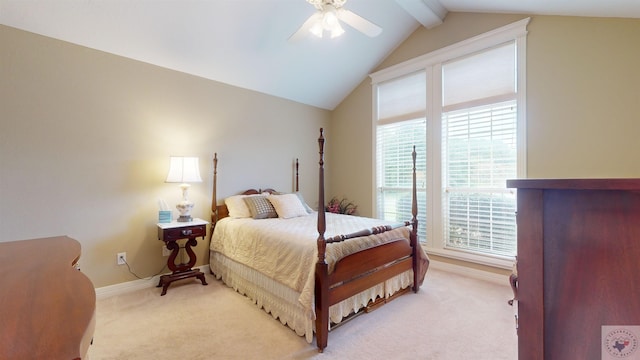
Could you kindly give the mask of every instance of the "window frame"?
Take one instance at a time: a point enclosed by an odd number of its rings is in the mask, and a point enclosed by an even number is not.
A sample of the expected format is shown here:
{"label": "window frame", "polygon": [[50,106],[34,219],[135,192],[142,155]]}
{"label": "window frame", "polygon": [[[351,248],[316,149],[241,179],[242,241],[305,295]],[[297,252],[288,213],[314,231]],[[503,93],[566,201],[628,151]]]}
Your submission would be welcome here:
{"label": "window frame", "polygon": [[426,115],[427,127],[427,164],[437,171],[429,171],[427,175],[426,197],[432,201],[427,201],[427,214],[419,215],[419,223],[426,228],[427,240],[423,245],[430,254],[508,269],[512,267],[514,258],[509,256],[487,255],[445,248],[442,194],[442,115],[443,111],[442,100],[442,65],[448,61],[477,53],[514,40],[516,47],[516,92],[517,114],[517,178],[526,178],[526,148],[526,43],[527,27],[530,17],[473,37],[371,74],[372,86],[372,146],[373,190],[374,216],[378,217],[377,208],[377,144],[376,139],[378,114],[377,109],[377,84],[405,76],[418,71],[426,71],[427,83]]}

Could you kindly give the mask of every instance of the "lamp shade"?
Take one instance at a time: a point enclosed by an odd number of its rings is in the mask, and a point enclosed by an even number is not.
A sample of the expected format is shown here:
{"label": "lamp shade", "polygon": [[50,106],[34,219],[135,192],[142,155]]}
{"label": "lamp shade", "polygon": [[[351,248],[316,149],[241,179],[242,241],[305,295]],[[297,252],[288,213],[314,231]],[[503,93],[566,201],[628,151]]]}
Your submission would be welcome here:
{"label": "lamp shade", "polygon": [[170,166],[166,181],[169,183],[183,183],[202,182],[199,170],[199,157],[178,157],[170,156]]}

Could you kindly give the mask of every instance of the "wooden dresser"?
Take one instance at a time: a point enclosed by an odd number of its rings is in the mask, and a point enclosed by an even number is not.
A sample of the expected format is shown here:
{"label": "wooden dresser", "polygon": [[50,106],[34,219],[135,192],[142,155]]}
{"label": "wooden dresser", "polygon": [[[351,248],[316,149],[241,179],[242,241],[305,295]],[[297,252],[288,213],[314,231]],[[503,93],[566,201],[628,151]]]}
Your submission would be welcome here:
{"label": "wooden dresser", "polygon": [[95,309],[96,299],[94,287],[89,279],[74,267],[80,256],[81,251],[79,242],[66,236],[0,243],[0,353],[0,359],[80,359],[85,357],[92,339],[95,322]]}
{"label": "wooden dresser", "polygon": [[[511,180],[506,183],[509,188],[517,188],[518,204],[517,220],[518,226],[518,300],[519,326],[518,333],[519,359],[565,360],[569,359],[600,360],[603,346],[602,326],[640,326],[640,179],[591,179],[567,180]],[[640,349],[635,355],[640,356]]]}

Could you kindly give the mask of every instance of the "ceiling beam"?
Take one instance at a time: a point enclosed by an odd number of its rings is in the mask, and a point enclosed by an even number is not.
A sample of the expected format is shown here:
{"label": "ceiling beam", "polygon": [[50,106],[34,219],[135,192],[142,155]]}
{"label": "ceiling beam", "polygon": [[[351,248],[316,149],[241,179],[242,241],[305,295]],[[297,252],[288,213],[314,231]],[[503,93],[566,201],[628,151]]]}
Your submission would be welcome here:
{"label": "ceiling beam", "polygon": [[446,16],[448,11],[445,7],[440,4],[438,0],[396,0],[397,3],[408,13],[412,16],[426,28],[429,29],[437,26],[441,24]]}

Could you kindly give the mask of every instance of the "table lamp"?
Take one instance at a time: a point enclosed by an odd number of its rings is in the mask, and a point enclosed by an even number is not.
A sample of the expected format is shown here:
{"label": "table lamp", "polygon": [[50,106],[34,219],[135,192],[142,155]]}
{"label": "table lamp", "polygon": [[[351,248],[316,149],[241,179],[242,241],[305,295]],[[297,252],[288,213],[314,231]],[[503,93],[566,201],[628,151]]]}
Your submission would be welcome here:
{"label": "table lamp", "polygon": [[179,222],[189,222],[193,220],[190,214],[194,204],[188,200],[188,191],[190,184],[188,183],[198,182],[202,182],[199,170],[199,157],[180,157],[170,156],[170,168],[165,182],[172,183],[180,183],[180,187],[182,190],[182,200],[176,206],[180,214],[179,218],[176,220]]}

